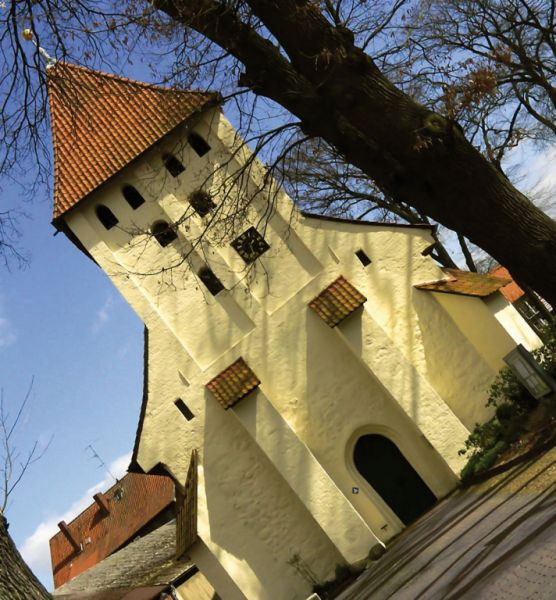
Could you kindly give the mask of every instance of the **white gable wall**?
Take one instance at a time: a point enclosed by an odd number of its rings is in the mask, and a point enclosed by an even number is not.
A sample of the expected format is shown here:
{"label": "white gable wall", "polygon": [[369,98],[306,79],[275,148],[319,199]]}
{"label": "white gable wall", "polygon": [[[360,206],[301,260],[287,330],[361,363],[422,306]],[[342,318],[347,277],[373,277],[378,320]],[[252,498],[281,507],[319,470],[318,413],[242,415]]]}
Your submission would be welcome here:
{"label": "white gable wall", "polygon": [[542,341],[516,309],[508,302],[500,292],[498,292],[488,297],[485,302],[491,312],[512,338],[516,344],[522,344],[527,350],[531,351],[542,346]]}

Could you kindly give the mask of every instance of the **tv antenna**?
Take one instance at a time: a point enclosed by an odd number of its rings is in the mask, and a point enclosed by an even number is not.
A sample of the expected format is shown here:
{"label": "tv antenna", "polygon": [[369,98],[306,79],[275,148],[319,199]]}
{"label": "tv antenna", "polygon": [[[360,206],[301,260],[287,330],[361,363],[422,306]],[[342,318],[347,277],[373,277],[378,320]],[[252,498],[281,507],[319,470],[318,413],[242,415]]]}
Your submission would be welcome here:
{"label": "tv antenna", "polygon": [[97,460],[99,464],[97,468],[104,468],[110,477],[117,483],[119,482],[119,479],[113,475],[114,474],[110,471],[105,462],[99,454],[91,443],[85,447],[85,450],[89,450],[91,453],[90,460]]}

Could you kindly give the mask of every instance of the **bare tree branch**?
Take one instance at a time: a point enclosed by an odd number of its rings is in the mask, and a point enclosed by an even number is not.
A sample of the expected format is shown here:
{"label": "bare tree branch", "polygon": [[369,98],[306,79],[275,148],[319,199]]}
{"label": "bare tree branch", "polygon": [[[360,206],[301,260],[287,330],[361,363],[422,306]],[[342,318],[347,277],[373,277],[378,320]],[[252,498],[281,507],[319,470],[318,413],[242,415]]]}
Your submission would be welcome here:
{"label": "bare tree branch", "polygon": [[17,408],[13,417],[6,411],[3,388],[0,392],[0,442],[2,449],[2,453],[0,465],[0,514],[4,513],[8,505],[9,498],[32,464],[40,460],[49,447],[52,437],[43,447],[36,440],[31,447],[22,457],[15,440],[17,431],[21,425],[24,412],[30,399],[34,380],[32,378],[24,398]]}

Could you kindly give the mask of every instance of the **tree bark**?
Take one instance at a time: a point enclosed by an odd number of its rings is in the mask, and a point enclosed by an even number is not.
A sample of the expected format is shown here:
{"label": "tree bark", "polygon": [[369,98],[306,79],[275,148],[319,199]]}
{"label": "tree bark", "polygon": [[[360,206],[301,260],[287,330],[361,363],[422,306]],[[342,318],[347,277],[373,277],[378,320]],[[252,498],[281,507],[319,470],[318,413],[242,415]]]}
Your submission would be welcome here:
{"label": "tree bark", "polygon": [[305,132],[324,139],[375,181],[382,190],[396,200],[407,203],[445,226],[458,232],[487,252],[556,307],[556,224],[522,194],[465,139],[458,125],[418,104],[387,80],[368,55],[354,45],[352,35],[348,30],[331,25],[321,13],[316,3],[306,0],[247,0],[247,4],[279,43],[285,54],[255,30],[242,22],[229,6],[210,0],[155,0],[155,6],[177,21],[195,29],[235,56],[246,67],[240,83],[282,105],[299,119]]}
{"label": "tree bark", "polygon": [[0,598],[8,600],[47,600],[51,598],[50,594],[46,590],[32,572],[24,561],[16,547],[8,531],[8,526],[4,517],[0,512]]}

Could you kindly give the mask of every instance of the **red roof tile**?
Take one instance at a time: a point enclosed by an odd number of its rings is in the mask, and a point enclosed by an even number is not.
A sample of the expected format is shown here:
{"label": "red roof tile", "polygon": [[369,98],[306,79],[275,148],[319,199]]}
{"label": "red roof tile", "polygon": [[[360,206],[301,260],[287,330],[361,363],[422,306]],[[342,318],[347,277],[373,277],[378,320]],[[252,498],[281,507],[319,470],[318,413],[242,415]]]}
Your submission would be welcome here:
{"label": "red roof tile", "polygon": [[[82,547],[82,551],[77,551],[61,530],[49,540],[55,588],[58,587],[101,561],[134,537],[149,522],[174,501],[174,484],[172,479],[166,476],[129,473],[103,494],[102,502],[94,502],[66,526],[72,538]],[[107,507],[109,512],[104,509],[103,505]]]}
{"label": "red roof tile", "polygon": [[488,296],[501,288],[510,282],[510,280],[489,275],[470,272],[454,269],[444,268],[443,270],[448,276],[448,278],[415,285],[415,288],[427,291],[432,291],[471,296],[482,297]]}
{"label": "red roof tile", "polygon": [[367,299],[359,291],[341,275],[316,297],[309,303],[309,307],[315,311],[330,327],[334,327],[364,303]]}
{"label": "red roof tile", "polygon": [[205,385],[214,395],[220,404],[226,409],[231,407],[259,385],[260,381],[241,356],[239,359]]}
{"label": "red roof tile", "polygon": [[501,278],[507,279],[510,282],[499,290],[504,296],[508,302],[513,303],[524,295],[525,293],[513,279],[510,273],[505,267],[498,265],[491,270],[489,274]]}
{"label": "red roof tile", "polygon": [[60,62],[48,69],[48,90],[54,151],[54,219],[61,215],[115,174],[177,126],[208,105],[216,103],[219,99],[218,94],[177,90],[138,82],[74,65]]}

